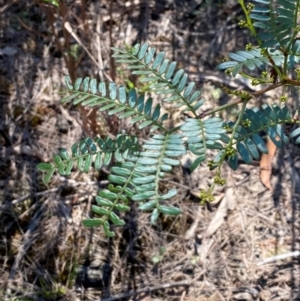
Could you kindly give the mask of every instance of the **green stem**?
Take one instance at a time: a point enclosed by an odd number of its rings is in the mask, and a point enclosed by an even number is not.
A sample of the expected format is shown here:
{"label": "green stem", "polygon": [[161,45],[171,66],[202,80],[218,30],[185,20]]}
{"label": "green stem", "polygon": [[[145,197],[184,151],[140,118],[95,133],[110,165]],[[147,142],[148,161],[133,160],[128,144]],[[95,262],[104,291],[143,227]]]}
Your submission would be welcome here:
{"label": "green stem", "polygon": [[[296,26],[296,28],[294,30],[293,35],[292,35],[288,45],[284,52],[286,52],[283,67],[283,74],[286,75],[287,75],[288,71],[288,57],[287,53],[289,52],[292,45],[295,41],[295,39],[298,33],[299,33],[299,29],[298,26]],[[296,10],[298,13],[299,5],[299,1],[297,1],[297,6]],[[295,24],[298,25],[297,24],[297,19]],[[299,14],[296,14],[296,18],[298,15]]]}
{"label": "green stem", "polygon": [[252,23],[252,21],[250,17],[250,14],[248,10],[245,5],[244,0],[238,0],[238,2],[242,8],[244,12],[246,19],[248,27],[251,33],[255,38],[257,35],[256,31]]}
{"label": "green stem", "polygon": [[273,82],[269,79],[257,78],[249,75],[243,72],[238,73],[243,77],[247,78],[253,81],[254,80],[258,80],[259,82],[259,84],[270,84]]}
{"label": "green stem", "polygon": [[233,126],[230,140],[226,148],[225,149],[225,151],[218,164],[219,164],[220,167],[223,163],[227,155],[226,153],[226,149],[227,149],[231,148],[234,143],[233,144],[234,136],[234,135],[243,117],[247,104],[249,100],[250,99],[242,99],[240,100],[244,102],[243,103],[242,108],[240,112],[237,120],[234,126]]}
{"label": "green stem", "polygon": [[217,112],[225,110],[231,107],[243,102],[244,101],[243,99],[239,99],[239,100],[226,104],[215,109],[205,113],[199,115],[201,116],[198,117],[203,118],[207,116],[211,115]]}
{"label": "green stem", "polygon": [[230,147],[232,147],[233,142],[234,138],[234,135],[243,117],[246,107],[247,104],[249,100],[247,99],[242,101],[244,102],[243,103],[242,108],[240,112],[237,120],[234,126],[233,125],[232,133],[230,141],[228,145]]}

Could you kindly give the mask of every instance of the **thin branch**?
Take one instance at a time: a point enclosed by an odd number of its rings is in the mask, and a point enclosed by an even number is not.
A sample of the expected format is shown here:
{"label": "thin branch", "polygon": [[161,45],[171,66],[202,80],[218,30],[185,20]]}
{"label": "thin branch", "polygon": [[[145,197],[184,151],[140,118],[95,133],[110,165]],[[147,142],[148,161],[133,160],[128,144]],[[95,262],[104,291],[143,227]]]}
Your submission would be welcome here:
{"label": "thin branch", "polygon": [[244,100],[243,99],[239,99],[235,101],[234,101],[219,107],[213,110],[206,112],[204,112],[198,116],[201,118],[201,119],[205,117],[213,114],[217,112],[222,111],[238,104],[243,103]]}
{"label": "thin branch", "polygon": [[[248,93],[254,97],[257,97],[262,95],[269,91],[277,88],[281,86],[291,84],[291,85],[295,85],[295,81],[288,79],[283,81],[272,85],[261,90],[250,93]],[[213,114],[217,112],[222,111],[236,105],[244,102],[244,99],[242,98],[224,105],[217,108],[213,110],[206,112],[203,113],[198,117],[203,118]],[[298,86],[300,86],[300,82],[296,82],[298,83]]]}
{"label": "thin branch", "polygon": [[182,282],[169,283],[155,286],[151,287],[147,287],[140,289],[132,291],[129,291],[129,292],[116,295],[102,300],[103,301],[111,301],[118,300],[129,297],[137,295],[143,293],[151,292],[163,289],[171,288],[172,287],[185,286],[189,286],[193,283],[190,281],[180,281]]}
{"label": "thin branch", "polygon": [[89,51],[86,46],[85,46],[77,35],[73,30],[69,22],[65,22],[64,25],[65,28],[80,45],[86,52],[99,69],[109,81],[112,81],[112,78],[103,70],[103,66],[99,63],[97,61]]}
{"label": "thin branch", "polygon": [[260,266],[265,264],[274,262],[278,260],[282,260],[290,257],[295,257],[300,256],[300,251],[293,251],[295,252],[291,252],[274,256],[266,259],[267,260],[262,261],[257,264],[257,266]]}
{"label": "thin branch", "polygon": [[75,187],[81,185],[85,186],[90,185],[95,185],[99,186],[106,185],[110,182],[107,180],[100,181],[80,182],[70,179],[64,180],[64,185],[46,190],[41,192],[31,193],[24,195],[19,198],[13,200],[7,204],[0,207],[0,211],[4,209],[5,207],[18,204],[30,198],[38,197],[42,196],[59,191],[60,190],[67,185],[70,186]]}
{"label": "thin branch", "polygon": [[271,90],[273,90],[277,88],[286,84],[287,84],[286,81],[282,81],[280,82],[279,82],[270,86],[265,88],[266,89],[262,89],[258,91],[257,91],[250,93],[253,95],[251,96],[257,97],[262,95]]}

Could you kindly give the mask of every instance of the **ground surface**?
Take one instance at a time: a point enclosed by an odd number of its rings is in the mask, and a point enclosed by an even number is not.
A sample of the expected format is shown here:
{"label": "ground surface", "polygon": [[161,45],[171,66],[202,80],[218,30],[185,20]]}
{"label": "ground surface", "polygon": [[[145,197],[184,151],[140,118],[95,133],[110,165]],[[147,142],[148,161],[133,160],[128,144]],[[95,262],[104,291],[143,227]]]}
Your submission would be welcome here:
{"label": "ground surface", "polygon": [[[163,218],[157,227],[151,227],[148,215],[137,212],[134,207],[126,218],[127,226],[119,230],[114,240],[107,240],[100,229],[83,229],[80,221],[88,215],[98,189],[107,185],[105,169],[100,173],[81,174],[76,172],[68,179],[56,176],[47,188],[41,181],[41,175],[36,169],[37,163],[49,160],[58,149],[70,146],[84,135],[113,135],[126,126],[113,118],[69,106],[62,106],[59,102],[64,75],[98,77],[99,65],[119,83],[128,84],[123,66],[116,66],[110,60],[110,46],[122,47],[146,40],[159,50],[165,50],[170,58],[179,62],[179,67],[185,69],[203,92],[206,102],[204,109],[210,109],[229,100],[220,90],[220,83],[235,85],[245,88],[241,82],[234,82],[215,69],[226,53],[243,48],[248,41],[246,31],[236,26],[242,13],[235,1],[168,0],[164,1],[66,1],[62,9],[58,10],[42,1],[1,1],[0,38],[0,197],[0,300],[101,300],[161,300],[209,301],[226,300],[299,300],[299,256],[292,256],[270,263],[264,261],[270,257],[299,250],[299,185],[300,175],[299,152],[296,147],[288,146],[277,154],[274,164],[272,182],[273,192],[268,191],[260,182],[258,165],[241,165],[238,171],[233,173],[225,166],[223,171],[228,185],[215,192],[216,201],[209,206],[200,206],[198,197],[200,189],[207,188],[213,176],[206,167],[201,167],[191,176],[187,167],[178,169],[164,182],[167,187],[176,187],[179,192],[173,202],[184,210],[184,214],[176,218]],[[62,27],[63,20],[68,21],[98,63],[98,67]],[[275,94],[271,94],[258,102],[273,102]],[[235,111],[225,113],[235,117]]]}

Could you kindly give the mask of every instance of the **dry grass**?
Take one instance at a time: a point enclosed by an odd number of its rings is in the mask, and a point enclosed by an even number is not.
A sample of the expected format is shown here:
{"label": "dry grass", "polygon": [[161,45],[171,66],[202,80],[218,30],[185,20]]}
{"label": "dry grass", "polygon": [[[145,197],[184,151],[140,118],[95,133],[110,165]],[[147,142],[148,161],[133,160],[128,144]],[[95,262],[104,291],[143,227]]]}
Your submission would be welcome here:
{"label": "dry grass", "polygon": [[[21,301],[68,300],[114,300],[179,300],[184,301],[215,300],[298,300],[299,274],[299,255],[264,264],[265,260],[276,255],[299,250],[299,155],[296,148],[290,148],[278,154],[273,181],[274,192],[270,193],[260,184],[258,167],[241,165],[237,172],[232,173],[224,167],[229,185],[216,191],[216,202],[210,206],[200,206],[196,193],[212,181],[212,175],[202,166],[191,176],[187,169],[178,169],[162,184],[166,187],[176,187],[179,192],[173,202],[183,208],[184,214],[175,218],[163,217],[155,228],[150,225],[148,215],[137,211],[134,205],[126,216],[126,227],[117,230],[117,237],[113,240],[106,239],[101,230],[83,228],[80,221],[90,214],[90,207],[97,190],[107,184],[105,171],[86,175],[75,173],[69,180],[56,175],[49,186],[45,187],[35,167],[37,163],[48,160],[60,148],[69,147],[85,134],[113,135],[127,126],[99,113],[60,105],[58,92],[62,89],[61,82],[64,75],[100,77],[108,74],[118,82],[126,84],[126,72],[110,60],[110,46],[131,45],[138,41],[148,41],[158,49],[167,51],[170,58],[179,61],[179,67],[185,67],[199,87],[203,84],[204,96],[207,100],[205,111],[229,100],[223,94],[217,95],[220,82],[228,80],[221,74],[213,70],[225,54],[245,44],[245,32],[236,26],[240,11],[234,1],[107,1],[76,1],[67,5],[67,11],[62,13],[50,9],[45,3],[22,0],[1,6],[0,10],[4,17],[0,22],[0,72],[0,107],[1,111],[0,130],[0,215],[0,299]],[[69,50],[75,42],[62,27],[63,16],[105,71],[99,74],[99,68],[83,50],[79,51],[77,59],[64,58],[62,51]],[[207,233],[225,195],[228,203],[224,222],[211,234]],[[139,85],[135,78],[130,77],[131,81]],[[233,86],[242,83],[230,81]],[[49,26],[52,17],[54,27]],[[144,132],[136,134],[143,138]]]}

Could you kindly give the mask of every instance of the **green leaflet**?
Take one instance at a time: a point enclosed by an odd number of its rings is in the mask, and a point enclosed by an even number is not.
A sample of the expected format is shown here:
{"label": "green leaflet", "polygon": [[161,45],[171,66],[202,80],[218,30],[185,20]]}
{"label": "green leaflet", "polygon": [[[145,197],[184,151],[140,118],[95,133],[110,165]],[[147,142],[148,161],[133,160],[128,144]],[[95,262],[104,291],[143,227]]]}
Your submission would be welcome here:
{"label": "green leaflet", "polygon": [[247,147],[251,155],[254,159],[259,160],[260,156],[259,152],[258,151],[254,142],[249,138],[248,137],[245,141]]}
{"label": "green leaflet", "polygon": [[227,160],[226,160],[228,164],[233,170],[237,170],[238,166],[238,158],[236,154],[234,155],[233,155],[227,158]]}
{"label": "green leaflet", "polygon": [[103,224],[103,228],[105,233],[107,237],[114,237],[115,235],[116,234],[112,231],[110,231],[110,226],[108,222],[109,221],[105,221]]}
{"label": "green leaflet", "polygon": [[151,182],[155,180],[155,176],[153,175],[148,175],[150,176],[146,176],[141,178],[135,178],[131,181],[135,184],[146,184]]}
{"label": "green leaflet", "polygon": [[154,200],[150,200],[152,201],[149,201],[143,204],[139,205],[139,207],[138,208],[143,211],[146,211],[154,208],[156,204],[156,201]]}
{"label": "green leaflet", "polygon": [[206,157],[203,155],[201,156],[200,156],[196,159],[194,161],[190,167],[190,170],[193,171],[204,161]]}
{"label": "green leaflet", "polygon": [[177,190],[176,189],[172,189],[170,190],[169,190],[167,194],[160,196],[159,200],[160,199],[161,200],[165,200],[169,199],[173,197],[177,194]]}
{"label": "green leaflet", "polygon": [[92,210],[96,213],[100,215],[109,215],[109,210],[108,210],[105,208],[99,206],[93,205],[92,206]]}
{"label": "green leaflet", "polygon": [[51,181],[50,180],[52,177],[55,171],[55,168],[51,169],[50,169],[43,178],[44,183],[47,184]]}
{"label": "green leaflet", "polygon": [[250,164],[251,164],[252,160],[252,159],[251,155],[249,151],[245,146],[244,144],[239,142],[237,145],[237,149],[242,158],[245,162],[245,163]]}
{"label": "green leaflet", "polygon": [[146,200],[155,195],[155,191],[147,191],[145,192],[139,193],[132,196],[132,200],[135,201],[142,201]]}
{"label": "green leaflet", "polygon": [[154,70],[156,70],[159,66],[160,68],[161,63],[163,62],[165,53],[164,52],[160,52],[156,57],[153,63],[152,68]]}
{"label": "green leaflet", "polygon": [[104,222],[104,220],[102,219],[98,219],[94,218],[92,219],[86,219],[82,221],[83,225],[87,227],[94,227],[102,225]]}
{"label": "green leaflet", "polygon": [[38,169],[42,171],[48,171],[53,169],[53,165],[48,163],[39,163],[37,166]]}
{"label": "green leaflet", "polygon": [[157,208],[155,208],[152,213],[151,216],[150,220],[152,225],[156,225],[158,217],[159,217],[159,212]]}
{"label": "green leaflet", "polygon": [[117,194],[110,191],[106,189],[100,191],[99,190],[98,195],[102,197],[110,200],[114,200],[117,199]]}
{"label": "green leaflet", "polygon": [[268,129],[268,134],[273,143],[279,148],[283,147],[282,146],[282,141],[277,139],[278,135],[276,129],[274,129],[273,127]]}
{"label": "green leaflet", "polygon": [[113,224],[117,226],[121,226],[125,225],[125,222],[121,219],[120,219],[118,215],[113,212],[110,212],[110,216],[109,214],[110,219],[113,223]]}
{"label": "green leaflet", "polygon": [[144,184],[136,187],[136,192],[138,193],[142,193],[146,191],[151,191],[149,190],[153,191],[155,188],[155,183],[152,183],[148,184]]}
{"label": "green leaflet", "polygon": [[299,127],[293,131],[290,135],[291,138],[294,138],[298,136],[299,134],[300,136],[300,127]]}
{"label": "green leaflet", "polygon": [[110,174],[108,178],[112,183],[123,185],[123,184],[127,183],[127,179],[124,177],[116,175]]}
{"label": "green leaflet", "polygon": [[115,207],[116,209],[122,212],[126,212],[130,210],[130,207],[126,205],[122,204],[116,204]]}
{"label": "green leaflet", "polygon": [[99,196],[96,196],[96,201],[99,206],[104,206],[111,207],[115,204],[113,202],[107,199],[103,198]]}
{"label": "green leaflet", "polygon": [[180,214],[181,212],[182,211],[178,208],[173,206],[169,206],[161,205],[158,210],[162,213],[168,215],[175,215],[175,216]]}

